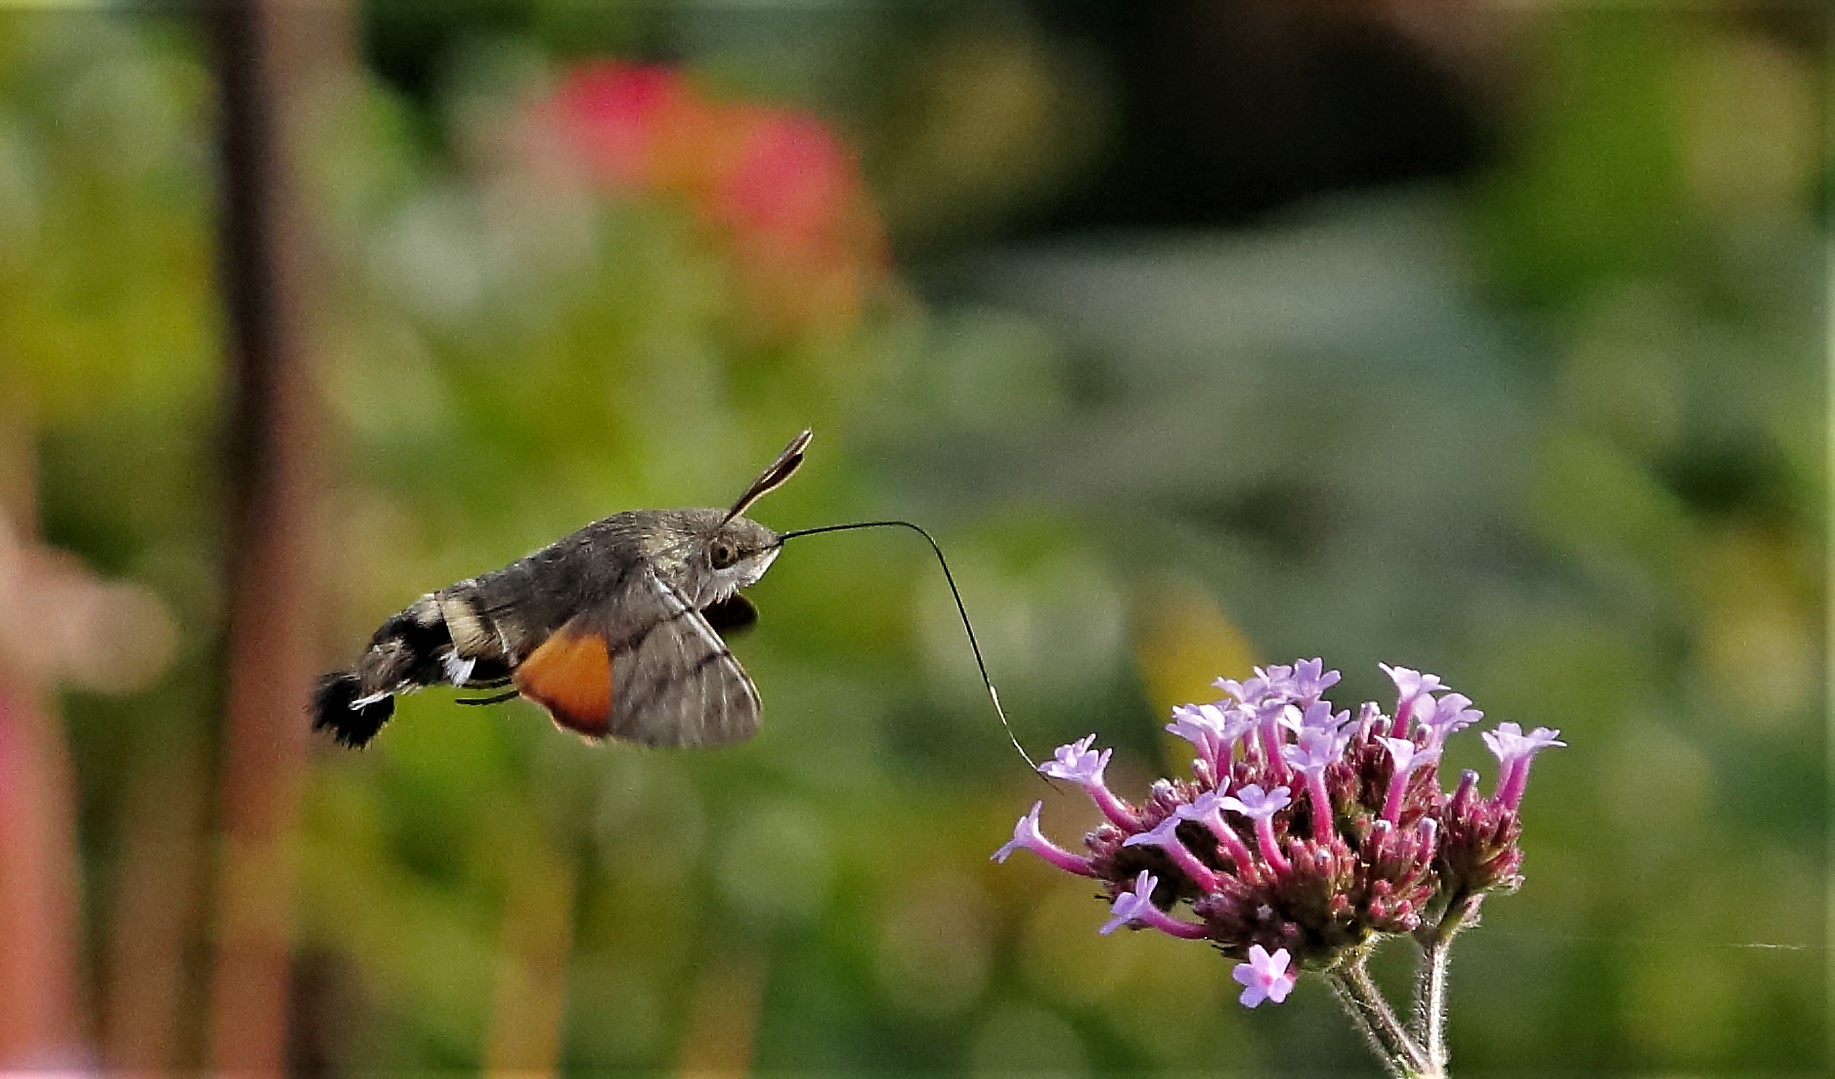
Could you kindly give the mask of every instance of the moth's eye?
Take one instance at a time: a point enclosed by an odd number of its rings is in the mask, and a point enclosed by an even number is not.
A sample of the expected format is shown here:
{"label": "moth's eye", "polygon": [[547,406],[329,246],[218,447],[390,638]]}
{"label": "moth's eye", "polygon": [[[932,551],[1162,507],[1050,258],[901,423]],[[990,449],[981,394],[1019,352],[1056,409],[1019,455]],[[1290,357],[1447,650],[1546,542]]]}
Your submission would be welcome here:
{"label": "moth's eye", "polygon": [[728,568],[738,562],[738,550],[731,542],[724,540],[719,540],[712,545],[709,555],[712,567],[717,570]]}

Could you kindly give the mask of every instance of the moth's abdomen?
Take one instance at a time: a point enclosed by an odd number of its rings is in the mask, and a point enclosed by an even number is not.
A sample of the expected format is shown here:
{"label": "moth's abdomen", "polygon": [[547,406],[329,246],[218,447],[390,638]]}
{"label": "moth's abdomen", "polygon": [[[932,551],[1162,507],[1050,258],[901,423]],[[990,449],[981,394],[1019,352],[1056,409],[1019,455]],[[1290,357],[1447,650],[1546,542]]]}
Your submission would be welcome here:
{"label": "moth's abdomen", "polygon": [[[498,656],[481,653],[465,654],[457,648],[445,615],[452,603],[437,593],[425,595],[384,622],[372,636],[370,644],[353,668],[324,675],[315,689],[312,705],[315,729],[329,730],[338,741],[356,748],[368,743],[393,714],[393,694],[447,682],[462,684],[477,678],[507,675],[507,667]],[[462,622],[469,634],[471,624]]]}
{"label": "moth's abdomen", "polygon": [[437,610],[452,650],[460,659],[476,661],[488,660],[509,661],[516,651],[510,644],[516,622],[510,610],[494,611],[476,581],[469,580],[448,587],[429,597]]}
{"label": "moth's abdomen", "polygon": [[359,749],[369,742],[393,714],[393,695],[387,694],[365,701],[361,692],[359,677],[352,671],[340,670],[322,676],[315,688],[312,701],[313,729],[329,731],[338,743]]}
{"label": "moth's abdomen", "polygon": [[393,695],[440,684],[479,688],[506,685],[515,667],[582,606],[596,601],[604,592],[589,542],[574,536],[495,572],[457,582],[420,598],[385,621],[373,634],[367,649],[352,668],[326,675],[315,690],[312,706],[315,729],[329,729],[340,742],[357,747],[368,742],[393,713]]}
{"label": "moth's abdomen", "polygon": [[389,618],[376,631],[356,670],[364,695],[391,692],[433,684],[443,680],[444,656],[452,652],[452,639],[434,595],[428,594]]}
{"label": "moth's abdomen", "polygon": [[452,584],[429,596],[439,611],[455,653],[464,659],[502,664],[505,675],[579,611],[602,602],[617,583],[617,576],[606,572],[623,561],[615,552],[591,540],[591,530],[584,530],[501,569]]}

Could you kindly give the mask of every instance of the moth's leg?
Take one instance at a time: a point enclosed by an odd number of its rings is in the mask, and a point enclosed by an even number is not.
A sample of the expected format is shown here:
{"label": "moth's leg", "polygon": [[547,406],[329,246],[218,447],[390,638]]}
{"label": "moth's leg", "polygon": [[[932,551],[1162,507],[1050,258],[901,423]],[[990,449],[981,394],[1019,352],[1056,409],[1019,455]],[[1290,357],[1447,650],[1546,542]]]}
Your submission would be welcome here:
{"label": "moth's leg", "polygon": [[470,689],[489,689],[498,688],[509,684],[511,680],[510,665],[498,659],[480,658],[476,662],[469,679],[461,688]]}
{"label": "moth's leg", "polygon": [[463,705],[490,705],[507,701],[519,697],[520,693],[514,690],[509,692],[487,697],[471,698],[456,698],[456,703]]}

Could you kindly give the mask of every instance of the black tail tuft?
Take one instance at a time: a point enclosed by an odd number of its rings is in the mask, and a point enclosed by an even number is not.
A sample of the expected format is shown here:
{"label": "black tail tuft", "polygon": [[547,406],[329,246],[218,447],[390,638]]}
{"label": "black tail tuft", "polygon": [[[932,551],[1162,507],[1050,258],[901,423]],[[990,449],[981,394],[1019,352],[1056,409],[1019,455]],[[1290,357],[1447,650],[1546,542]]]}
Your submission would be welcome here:
{"label": "black tail tuft", "polygon": [[359,749],[368,743],[393,714],[394,702],[392,695],[356,708],[353,703],[359,699],[360,681],[351,671],[338,671],[323,676],[315,688],[312,702],[313,730],[329,730],[335,740],[346,746]]}

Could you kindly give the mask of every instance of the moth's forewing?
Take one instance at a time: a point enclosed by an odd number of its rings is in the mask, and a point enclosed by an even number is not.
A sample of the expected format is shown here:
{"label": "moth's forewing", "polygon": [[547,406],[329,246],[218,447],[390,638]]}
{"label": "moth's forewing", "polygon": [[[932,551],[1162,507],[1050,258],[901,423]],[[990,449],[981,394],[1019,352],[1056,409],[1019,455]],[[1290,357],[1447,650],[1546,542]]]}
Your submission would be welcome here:
{"label": "moth's forewing", "polygon": [[700,746],[725,744],[749,738],[758,727],[759,700],[755,685],[705,618],[651,573],[643,573],[632,587],[647,597],[629,602],[626,608],[644,612],[643,621],[653,620],[652,627],[640,633],[628,648],[620,647],[615,660],[612,735],[646,744],[665,746]]}
{"label": "moth's forewing", "polygon": [[590,737],[615,737],[649,745],[679,747],[727,744],[750,737],[758,727],[759,699],[753,683],[707,620],[647,570],[633,574],[616,598],[569,621],[516,669],[516,685],[524,694],[548,710],[558,724]]}

